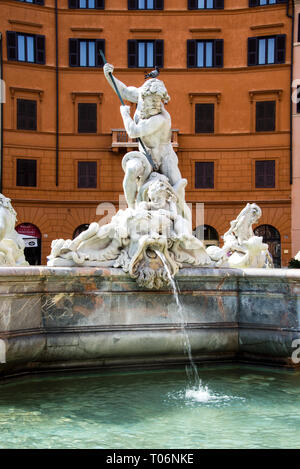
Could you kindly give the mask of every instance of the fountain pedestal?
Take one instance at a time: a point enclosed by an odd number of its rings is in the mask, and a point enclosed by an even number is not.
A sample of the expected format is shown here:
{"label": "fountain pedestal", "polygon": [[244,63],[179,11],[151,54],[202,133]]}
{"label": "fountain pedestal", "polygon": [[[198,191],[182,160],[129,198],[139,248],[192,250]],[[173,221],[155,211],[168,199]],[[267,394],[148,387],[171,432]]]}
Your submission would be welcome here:
{"label": "fountain pedestal", "polygon": [[[182,326],[172,292],[167,289],[156,291],[142,290],[131,277],[120,269],[41,267],[11,268],[0,268],[0,330],[1,352],[0,376],[33,371],[119,367],[167,367],[188,362],[188,358],[184,352]],[[213,362],[240,361],[250,363],[298,367],[296,345],[300,343],[300,270],[236,269],[209,269],[189,268],[180,270],[176,277],[180,289],[186,324],[194,361],[199,364]]]}

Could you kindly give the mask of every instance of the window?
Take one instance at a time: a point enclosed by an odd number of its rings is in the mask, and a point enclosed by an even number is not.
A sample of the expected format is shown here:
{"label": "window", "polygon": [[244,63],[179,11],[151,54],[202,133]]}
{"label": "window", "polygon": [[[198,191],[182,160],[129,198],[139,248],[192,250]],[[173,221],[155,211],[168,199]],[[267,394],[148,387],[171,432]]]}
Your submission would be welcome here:
{"label": "window", "polygon": [[206,9],[224,9],[224,0],[188,0],[188,8],[189,10]]}
{"label": "window", "polygon": [[33,130],[33,131],[37,130],[37,102],[33,100],[21,99],[17,99],[17,129],[24,130]]}
{"label": "window", "polygon": [[72,9],[104,9],[105,5],[104,4],[104,0],[69,0],[69,8]]}
{"label": "window", "polygon": [[286,3],[286,0],[249,0],[249,6],[252,7],[261,6],[277,4],[281,4]]}
{"label": "window", "polygon": [[32,63],[45,64],[45,36],[39,35],[31,35],[9,31],[7,33],[7,54],[8,60],[13,60]]}
{"label": "window", "polygon": [[97,162],[94,162],[86,161],[84,162],[78,162],[78,188],[96,188],[97,186]]}
{"label": "window", "polygon": [[17,159],[17,179],[16,186],[36,187],[37,171],[37,164],[36,160],[22,159]]}
{"label": "window", "polygon": [[195,104],[195,133],[214,133],[214,103],[202,103],[200,104]]}
{"label": "window", "polygon": [[187,40],[187,68],[196,68],[223,67],[223,56],[224,42],[221,38],[220,40]]}
{"label": "window", "polygon": [[196,162],[195,165],[195,188],[198,189],[213,189],[214,187],[214,163],[212,162]]}
{"label": "window", "polygon": [[101,49],[105,54],[105,40],[101,39],[97,40],[79,39],[69,39],[69,63],[70,67],[103,67],[103,61],[99,52]]}
{"label": "window", "polygon": [[277,35],[273,36],[257,37],[248,38],[248,66],[256,65],[260,65],[275,64],[285,63],[286,39],[286,35]]}
{"label": "window", "polygon": [[256,101],[256,132],[275,131],[276,123],[276,101]]}
{"label": "window", "polygon": [[274,188],[275,186],[275,161],[273,160],[265,160],[263,161],[256,161],[255,164],[255,184],[256,188]]}
{"label": "window", "polygon": [[78,133],[97,133],[97,103],[78,103]]}
{"label": "window", "polygon": [[152,68],[157,65],[159,68],[163,68],[164,60],[164,44],[163,40],[142,41],[136,40],[128,40],[128,67],[131,68],[143,67],[146,68]]}
{"label": "window", "polygon": [[16,0],[18,1],[26,3],[36,4],[40,5],[44,5],[44,0]]}
{"label": "window", "polygon": [[128,0],[128,10],[139,10],[137,9],[146,10],[163,10],[164,8],[164,1],[162,0]]}

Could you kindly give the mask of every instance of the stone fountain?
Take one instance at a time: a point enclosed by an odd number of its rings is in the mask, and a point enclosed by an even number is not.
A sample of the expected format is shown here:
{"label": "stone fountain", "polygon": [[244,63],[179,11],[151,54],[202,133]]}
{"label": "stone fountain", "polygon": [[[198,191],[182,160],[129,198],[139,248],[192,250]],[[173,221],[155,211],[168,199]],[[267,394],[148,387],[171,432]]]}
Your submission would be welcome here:
{"label": "stone fountain", "polygon": [[205,247],[202,241],[193,236],[191,213],[185,201],[186,180],[182,178],[171,142],[171,119],[165,107],[170,98],[163,82],[152,77],[140,87],[128,87],[113,76],[113,67],[107,63],[103,69],[107,80],[123,99],[137,104],[135,115],[131,118],[129,106],[121,105],[121,113],[128,136],[139,139],[139,150],[125,154],[122,163],[124,174],[123,186],[128,208],[118,212],[106,226],[95,223],[73,240],[54,240],[47,266],[26,267],[21,243],[14,230],[15,213],[3,195],[0,202],[0,377],[27,372],[72,369],[131,367],[166,367],[186,363],[188,359],[184,352],[182,323],[170,284],[178,284],[184,319],[184,328],[195,363],[222,362],[234,361],[299,367],[296,345],[300,345],[300,270],[272,269],[272,260],[266,244],[253,233],[252,225],[258,221],[262,211],[255,203],[247,204],[225,233],[223,247]]}

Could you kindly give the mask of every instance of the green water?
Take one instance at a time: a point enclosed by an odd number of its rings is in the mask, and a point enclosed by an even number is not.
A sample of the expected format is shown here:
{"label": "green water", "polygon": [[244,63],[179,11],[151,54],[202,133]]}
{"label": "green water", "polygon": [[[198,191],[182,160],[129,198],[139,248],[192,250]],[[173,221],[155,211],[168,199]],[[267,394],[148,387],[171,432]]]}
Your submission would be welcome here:
{"label": "green water", "polygon": [[0,384],[0,448],[63,448],[156,449],[247,448],[300,448],[300,373],[248,367],[227,366],[199,368],[203,388],[197,393],[188,388],[185,370],[90,374],[54,375],[49,377],[20,379]]}

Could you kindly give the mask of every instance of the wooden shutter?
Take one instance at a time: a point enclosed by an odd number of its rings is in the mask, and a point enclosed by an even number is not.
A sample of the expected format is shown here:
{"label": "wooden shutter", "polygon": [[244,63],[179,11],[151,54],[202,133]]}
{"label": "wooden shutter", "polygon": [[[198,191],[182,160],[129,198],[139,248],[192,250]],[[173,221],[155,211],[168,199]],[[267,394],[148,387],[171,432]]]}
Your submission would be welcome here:
{"label": "wooden shutter", "polygon": [[97,9],[104,9],[105,7],[105,1],[103,0],[96,0],[95,3],[96,10]]}
{"label": "wooden shutter", "polygon": [[36,167],[36,160],[21,159],[17,159],[17,178],[16,185],[19,186],[36,187],[36,172],[37,174]]}
{"label": "wooden shutter", "polygon": [[217,9],[224,9],[224,0],[214,0],[214,8]]}
{"label": "wooden shutter", "polygon": [[223,56],[224,44],[224,40],[222,39],[216,39],[218,40],[214,40],[214,67],[221,68],[223,67]]}
{"label": "wooden shutter", "polygon": [[78,133],[97,133],[97,103],[78,103]]}
{"label": "wooden shutter", "polygon": [[196,162],[195,165],[195,188],[200,189],[200,188],[205,189],[214,188],[214,163],[212,162]]}
{"label": "wooden shutter", "polygon": [[195,106],[195,133],[214,133],[214,103],[197,103]]}
{"label": "wooden shutter", "polygon": [[136,68],[137,66],[138,61],[137,52],[137,41],[135,40],[128,40],[128,67],[131,68]]}
{"label": "wooden shutter", "polygon": [[46,60],[45,47],[45,36],[41,35],[36,35],[35,38],[35,62],[39,64],[45,64]]}
{"label": "wooden shutter", "polygon": [[39,5],[44,5],[44,0],[35,0],[35,3]]}
{"label": "wooden shutter", "polygon": [[248,66],[250,66],[257,65],[258,59],[258,38],[256,37],[250,37],[252,38],[248,38]]}
{"label": "wooden shutter", "polygon": [[138,0],[128,0],[128,10],[134,10],[138,9]]}
{"label": "wooden shutter", "polygon": [[159,10],[163,10],[164,8],[164,0],[155,0],[154,3],[154,9]]}
{"label": "wooden shutter", "polygon": [[103,39],[100,39],[96,40],[96,66],[99,67],[103,67],[104,63],[99,51],[102,50],[102,51],[105,56],[105,40]]}
{"label": "wooden shutter", "polygon": [[198,9],[198,1],[196,0],[188,0],[188,8],[189,10],[193,10]]}
{"label": "wooden shutter", "polygon": [[263,101],[256,103],[256,131],[259,132],[271,131],[275,131],[276,115],[276,101]]}
{"label": "wooden shutter", "polygon": [[37,104],[35,100],[17,99],[17,129],[24,130],[37,130]]}
{"label": "wooden shutter", "polygon": [[78,67],[79,65],[79,40],[77,39],[69,39],[69,66],[72,67]]}
{"label": "wooden shutter", "polygon": [[275,161],[273,160],[266,160],[264,161],[256,161],[255,166],[255,184],[256,188],[274,188],[275,186]]}
{"label": "wooden shutter", "polygon": [[285,63],[286,49],[286,36],[285,34],[283,35],[277,35],[276,38],[275,57],[275,63]]}
{"label": "wooden shutter", "polygon": [[195,68],[197,65],[197,41],[195,40],[187,40],[187,67],[190,68]]}
{"label": "wooden shutter", "polygon": [[7,40],[7,56],[8,60],[17,60],[17,36],[16,32],[9,31],[8,30],[6,34]]}
{"label": "wooden shutter", "polygon": [[79,0],[69,0],[68,4],[70,9],[75,9],[79,8]]}
{"label": "wooden shutter", "polygon": [[85,161],[87,162],[78,162],[78,188],[96,188],[97,186],[97,162],[91,162]]}
{"label": "wooden shutter", "polygon": [[154,44],[155,50],[155,65],[159,67],[159,68],[163,68],[164,64],[164,41],[162,40],[155,40]]}
{"label": "wooden shutter", "polygon": [[249,0],[249,7],[254,7],[259,6],[259,0]]}

